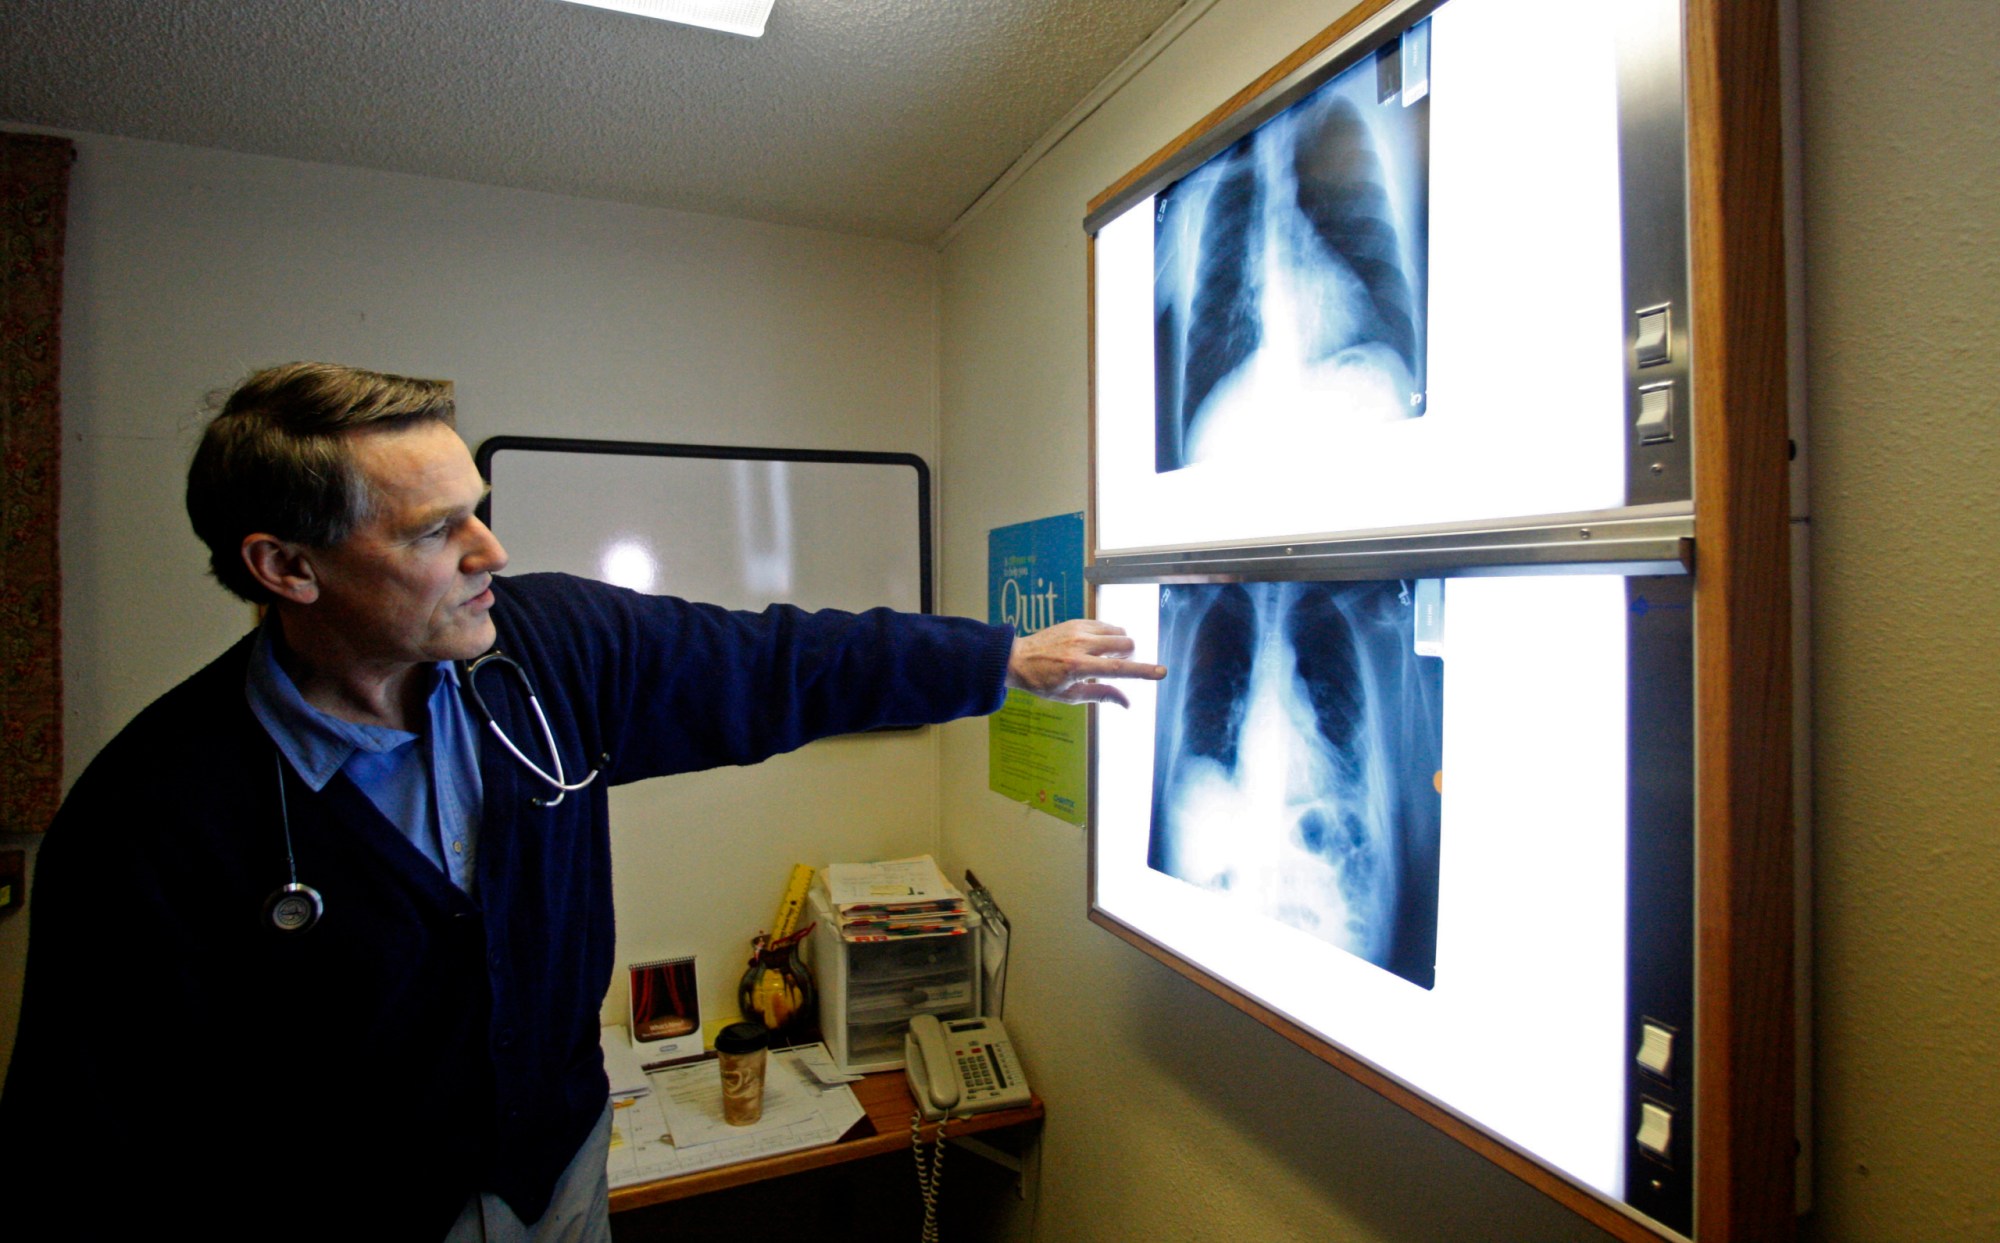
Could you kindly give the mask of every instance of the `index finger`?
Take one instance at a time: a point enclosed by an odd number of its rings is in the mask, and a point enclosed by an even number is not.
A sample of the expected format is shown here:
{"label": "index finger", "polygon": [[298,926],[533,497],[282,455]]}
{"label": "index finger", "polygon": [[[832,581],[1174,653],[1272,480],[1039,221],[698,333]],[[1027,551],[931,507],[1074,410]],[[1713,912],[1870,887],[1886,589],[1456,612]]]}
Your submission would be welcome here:
{"label": "index finger", "polygon": [[1084,676],[1094,678],[1112,677],[1159,681],[1167,675],[1165,667],[1157,664],[1102,657],[1079,659],[1078,672]]}

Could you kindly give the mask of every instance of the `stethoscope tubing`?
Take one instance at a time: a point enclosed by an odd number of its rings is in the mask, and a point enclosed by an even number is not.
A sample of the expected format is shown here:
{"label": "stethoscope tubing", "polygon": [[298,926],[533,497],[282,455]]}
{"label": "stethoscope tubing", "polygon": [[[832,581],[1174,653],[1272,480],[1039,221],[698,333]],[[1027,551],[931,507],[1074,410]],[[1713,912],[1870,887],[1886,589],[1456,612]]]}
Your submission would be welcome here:
{"label": "stethoscope tubing", "polygon": [[[554,734],[526,670],[515,660],[496,648],[465,666],[463,682],[475,709],[483,718],[495,738],[522,766],[555,791],[553,798],[538,797],[530,799],[534,804],[545,808],[559,805],[568,793],[588,787],[599,775],[601,770],[593,769],[579,782],[568,782]],[[477,673],[488,664],[498,664],[511,670],[520,681],[555,770],[553,775],[529,758],[504,731],[488,707],[477,685]]]}

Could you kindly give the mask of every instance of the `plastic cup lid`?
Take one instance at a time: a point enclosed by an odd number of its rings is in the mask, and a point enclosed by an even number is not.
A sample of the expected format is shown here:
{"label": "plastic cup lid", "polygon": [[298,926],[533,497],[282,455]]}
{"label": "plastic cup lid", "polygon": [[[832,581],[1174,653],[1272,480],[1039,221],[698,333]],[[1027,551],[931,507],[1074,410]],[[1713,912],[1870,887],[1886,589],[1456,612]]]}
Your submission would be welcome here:
{"label": "plastic cup lid", "polygon": [[718,1053],[740,1054],[752,1052],[769,1047],[770,1031],[760,1023],[746,1021],[732,1024],[723,1028],[716,1037],[715,1048]]}

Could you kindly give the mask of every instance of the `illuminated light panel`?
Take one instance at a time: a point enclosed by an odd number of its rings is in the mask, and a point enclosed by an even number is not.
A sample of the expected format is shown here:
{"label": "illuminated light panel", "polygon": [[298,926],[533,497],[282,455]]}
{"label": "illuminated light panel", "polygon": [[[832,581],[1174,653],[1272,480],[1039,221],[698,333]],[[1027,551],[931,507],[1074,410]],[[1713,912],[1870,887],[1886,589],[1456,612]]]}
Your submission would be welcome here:
{"label": "illuminated light panel", "polygon": [[753,38],[762,37],[774,0],[566,0],[572,3],[627,13],[648,18],[711,29]]}
{"label": "illuminated light panel", "polygon": [[1260,399],[1274,413],[1268,453],[1247,461],[1204,461],[1165,473],[1155,471],[1154,198],[1144,199],[1101,228],[1095,242],[1097,548],[1109,553],[1159,547],[1275,541],[1321,534],[1614,508],[1625,504],[1621,221],[1613,8],[1590,0],[1526,0],[1500,5],[1454,0],[1431,15],[1427,413],[1388,423],[1303,418],[1299,412],[1331,408],[1338,395],[1298,386]]}
{"label": "illuminated light panel", "polygon": [[[1147,866],[1153,797],[1156,684],[1128,685],[1132,708],[1098,715],[1096,902],[1108,915],[1611,1198],[1623,1199],[1627,676],[1624,579],[1613,576],[1450,578],[1445,585],[1442,816],[1435,985],[1427,991],[1318,938],[1254,913],[1227,895],[1180,881]],[[1142,652],[1159,650],[1159,587],[1109,584],[1097,588],[1097,616],[1129,630]]]}

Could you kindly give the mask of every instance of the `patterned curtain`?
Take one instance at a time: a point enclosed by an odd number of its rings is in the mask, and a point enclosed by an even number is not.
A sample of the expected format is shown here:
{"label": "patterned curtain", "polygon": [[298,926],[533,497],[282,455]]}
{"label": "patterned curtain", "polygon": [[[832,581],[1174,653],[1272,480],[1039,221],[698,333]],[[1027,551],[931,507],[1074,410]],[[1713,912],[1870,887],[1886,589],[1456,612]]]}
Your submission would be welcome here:
{"label": "patterned curtain", "polygon": [[0,133],[0,831],[40,831],[46,827],[59,802],[62,772],[61,590],[57,538],[60,467],[60,314],[68,181],[75,148],[69,140],[47,136]]}

